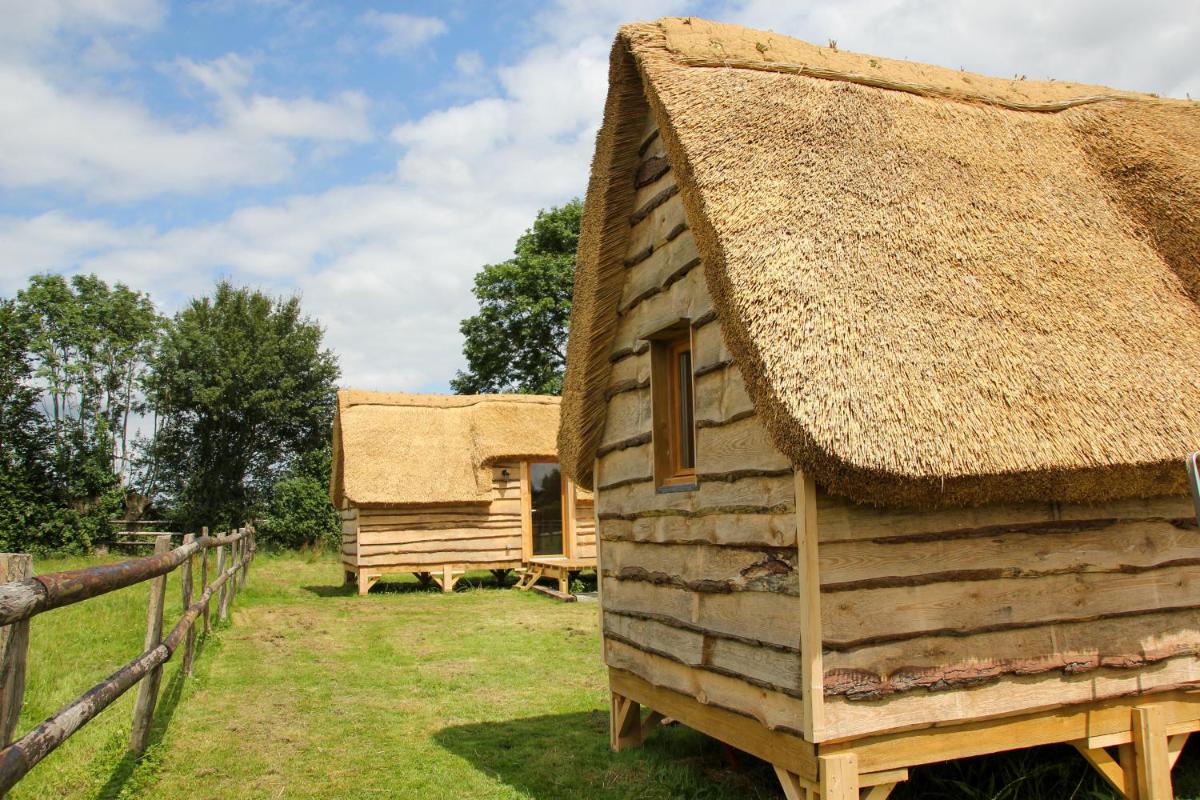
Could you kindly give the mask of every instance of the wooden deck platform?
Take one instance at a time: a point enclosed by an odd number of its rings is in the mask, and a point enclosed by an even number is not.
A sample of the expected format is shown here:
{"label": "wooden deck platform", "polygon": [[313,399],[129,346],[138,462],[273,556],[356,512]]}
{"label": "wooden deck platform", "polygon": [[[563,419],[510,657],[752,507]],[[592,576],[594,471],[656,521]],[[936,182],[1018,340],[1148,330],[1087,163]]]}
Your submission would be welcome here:
{"label": "wooden deck platform", "polygon": [[563,556],[535,556],[525,562],[525,572],[514,588],[527,591],[543,577],[557,580],[559,592],[569,593],[570,579],[571,574],[587,570],[596,570],[596,558],[570,558]]}

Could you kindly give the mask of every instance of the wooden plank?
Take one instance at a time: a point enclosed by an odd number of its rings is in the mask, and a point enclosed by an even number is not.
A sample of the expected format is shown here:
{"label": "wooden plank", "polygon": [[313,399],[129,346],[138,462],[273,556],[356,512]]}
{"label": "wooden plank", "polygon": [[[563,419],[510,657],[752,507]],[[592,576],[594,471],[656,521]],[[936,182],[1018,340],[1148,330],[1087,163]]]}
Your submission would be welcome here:
{"label": "wooden plank", "polygon": [[712,473],[731,473],[748,470],[776,471],[792,469],[791,461],[777,449],[762,423],[755,417],[748,417],[727,425],[699,428],[697,432],[697,469],[702,481],[704,475]]}
{"label": "wooden plank", "polygon": [[1076,749],[1084,758],[1118,794],[1124,797],[1128,797],[1125,773],[1121,766],[1106,750],[1099,748],[1094,749],[1087,746],[1086,741],[1072,742]]}
{"label": "wooden plank", "polygon": [[487,539],[502,540],[512,537],[519,541],[521,533],[520,520],[510,526],[491,528],[475,528],[471,527],[431,530],[424,529],[410,530],[392,528],[387,530],[365,531],[359,533],[357,542],[364,550],[372,546],[417,544],[430,542],[449,541],[460,541],[465,542],[478,539]]}
{"label": "wooden plank", "polygon": [[600,523],[600,539],[612,542],[625,541],[664,544],[708,544],[724,546],[762,546],[781,549],[795,546],[795,534],[794,513],[774,514],[714,514],[691,518],[678,516],[645,517],[635,520],[605,520]]}
{"label": "wooden plank", "polygon": [[963,637],[930,636],[883,643],[847,651],[828,651],[824,655],[826,693],[872,698],[915,689],[943,689],[958,683],[974,683],[1007,674],[1033,675],[1055,671],[1080,672],[1101,667],[1136,668],[1175,656],[1200,655],[1200,609],[1157,611],[1142,615],[987,632]]}
{"label": "wooden plank", "polygon": [[522,545],[521,555],[524,560],[533,555],[533,546],[532,499],[532,483],[530,462],[521,462],[520,480],[521,484]]}
{"label": "wooden plank", "polygon": [[690,264],[695,264],[699,257],[692,231],[685,231],[678,236],[654,249],[650,256],[627,270],[618,310],[623,312],[639,298],[654,290],[661,290],[666,282]]}
{"label": "wooden plank", "polygon": [[960,584],[950,583],[844,592],[824,597],[822,616],[826,649],[849,649],[869,644],[943,632],[955,635],[1130,614],[1138,611],[1200,607],[1200,576],[1193,566],[1159,568],[1148,572],[1105,574],[1067,574],[1031,579],[1011,578],[971,582],[967,591]]}
{"label": "wooden plank", "polygon": [[605,644],[605,661],[610,667],[632,673],[655,685],[692,697],[707,705],[712,705],[753,718],[768,729],[798,734],[803,726],[803,705],[799,699],[750,684],[744,681],[709,671],[694,669],[609,638]]}
{"label": "wooden plank", "polygon": [[626,616],[606,610],[603,616],[603,634],[696,668],[709,669],[735,677],[740,676],[765,687],[799,696],[801,685],[799,654],[797,650],[768,647],[673,626],[661,621]]}
{"label": "wooden plank", "polygon": [[[1138,670],[1099,669],[1080,674],[1022,676],[1018,675],[972,687],[933,692],[910,692],[875,701],[849,700],[841,696],[825,697],[826,726],[823,732],[825,740],[837,740],[936,724],[944,725],[1082,704],[1097,700],[1171,689],[1200,682],[1200,662],[1192,655],[1165,660],[1151,667]],[[1067,738],[1076,739],[1098,735],[1097,731]]]}
{"label": "wooden plank", "polygon": [[665,243],[667,234],[680,224],[686,224],[686,217],[680,197],[676,195],[654,211],[637,225],[633,226],[630,231],[627,254],[632,255],[653,247],[660,247]]}
{"label": "wooden plank", "polygon": [[[615,483],[642,480],[651,480],[653,475],[655,453],[652,442],[646,442],[642,444],[606,453],[602,457],[606,486],[610,486]],[[608,491],[602,487],[601,492]]]}
{"label": "wooden plank", "polygon": [[652,619],[701,632],[709,632],[749,642],[763,642],[782,647],[795,647],[800,639],[799,598],[756,592],[744,592],[729,594],[703,594],[675,588],[638,582],[620,581],[602,577],[601,582],[606,593],[605,609],[630,616]]}
{"label": "wooden plank", "polygon": [[680,321],[699,318],[712,310],[712,302],[706,288],[702,269],[695,269],[663,291],[641,302],[620,319],[614,340],[614,351],[627,347],[633,349],[641,340]]}
{"label": "wooden plank", "polygon": [[[791,518],[794,513],[794,479],[790,467],[784,473],[763,476],[734,473],[730,481],[702,477],[697,491],[658,493],[650,481],[603,490],[597,500],[598,511],[601,520],[621,516],[647,516],[674,512],[703,513],[767,513],[786,514]],[[793,531],[789,538],[794,543],[794,517],[789,524]],[[606,470],[604,479],[610,479]]]}
{"label": "wooden plank", "polygon": [[[135,703],[131,735],[128,750],[138,756],[144,753],[148,745],[161,677],[161,663],[151,669],[141,680]],[[153,650],[161,643],[167,574],[150,579],[146,631],[143,651]],[[171,550],[170,537],[162,536],[155,541],[154,554],[159,556]]]}
{"label": "wooden plank", "polygon": [[498,536],[493,535],[482,537],[442,539],[400,543],[379,544],[359,547],[357,552],[364,557],[397,553],[481,552],[500,550],[511,550],[519,556],[521,544],[519,532]]}
{"label": "wooden plank", "polygon": [[639,579],[686,588],[701,587],[705,591],[770,591],[796,595],[799,585],[796,570],[798,556],[794,548],[743,547],[733,546],[720,547],[707,544],[651,543],[632,541],[614,541],[608,553],[608,574],[625,579]]}
{"label": "wooden plank", "polygon": [[[1150,697],[1127,696],[1095,700],[1074,706],[1039,708],[1004,717],[984,720],[927,725],[920,728],[865,737],[857,736],[842,740],[828,740],[821,744],[821,752],[828,753],[852,750],[858,754],[860,771],[864,773],[914,766],[1048,744],[1069,743],[1089,737],[1129,732],[1131,725],[1131,706],[1151,702]],[[1154,694],[1152,702],[1163,709],[1168,731],[1175,722],[1200,720],[1200,693],[1193,690]]]}
{"label": "wooden plank", "polygon": [[816,780],[816,761],[813,746],[798,736],[779,731],[772,731],[755,720],[700,701],[694,697],[655,685],[631,672],[609,667],[609,679],[612,690],[655,710],[694,729],[810,780]]}
{"label": "wooden plank", "polygon": [[1152,705],[1133,707],[1132,712],[1132,728],[1135,757],[1138,795],[1141,800],[1172,800],[1173,796],[1169,758],[1167,750],[1166,719],[1162,709]]}
{"label": "wooden plank", "polygon": [[[700,427],[728,423],[737,419],[755,415],[755,407],[747,392],[740,372],[735,365],[727,369],[710,372],[701,375],[695,379],[696,418]],[[697,338],[710,328],[716,330],[720,326],[712,325],[701,328],[695,332]]]}
{"label": "wooden plank", "polygon": [[[30,623],[28,618],[0,628],[0,737],[5,748],[13,742],[23,704],[26,676]],[[7,553],[0,555],[0,583],[25,580],[33,577],[32,555]]]}
{"label": "wooden plank", "polygon": [[[801,470],[795,470],[796,517],[798,552],[797,563],[799,598],[801,686],[805,712],[805,737],[811,741],[818,741],[824,726],[824,692],[822,654],[822,600],[819,583],[818,534],[815,482]],[[857,784],[853,793],[857,799]],[[857,781],[857,767],[853,774]]]}
{"label": "wooden plank", "polygon": [[913,541],[886,539],[827,542],[821,546],[820,563],[822,585],[826,591],[903,583],[913,585],[943,581],[969,581],[983,578],[1030,577],[1060,573],[1128,572],[1166,562],[1189,562],[1200,565],[1200,539],[1194,530],[1186,530],[1163,520],[1134,520],[1090,529],[1057,531],[1010,531],[981,536]]}
{"label": "wooden plank", "polygon": [[466,565],[491,565],[501,563],[519,562],[519,552],[514,549],[509,550],[475,551],[448,550],[429,553],[400,553],[372,556],[359,556],[358,566],[369,567],[373,570],[377,567],[382,566],[403,564],[415,567],[417,571],[426,571],[424,568],[450,563]]}
{"label": "wooden plank", "polygon": [[818,496],[818,521],[822,535],[822,542],[902,536],[911,536],[943,532],[1009,527],[1060,520],[1073,521],[1117,519],[1184,519],[1195,518],[1189,497],[1136,498],[1096,504],[1071,504],[1035,503],[932,510],[881,508],[858,504],[820,492]]}
{"label": "wooden plank", "polygon": [[533,591],[561,602],[570,603],[577,602],[578,598],[573,594],[537,584],[530,587]]}

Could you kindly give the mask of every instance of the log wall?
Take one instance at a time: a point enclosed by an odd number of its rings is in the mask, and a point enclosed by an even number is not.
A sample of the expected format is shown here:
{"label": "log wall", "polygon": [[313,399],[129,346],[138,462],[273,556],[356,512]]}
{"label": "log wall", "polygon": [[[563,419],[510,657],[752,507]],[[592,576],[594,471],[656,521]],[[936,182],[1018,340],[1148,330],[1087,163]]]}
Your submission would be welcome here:
{"label": "log wall", "polygon": [[[804,727],[799,651],[800,637],[794,476],[789,462],[775,449],[754,412],[736,365],[724,344],[672,172],[656,132],[647,127],[626,259],[627,275],[619,306],[620,319],[613,349],[605,432],[598,453],[596,481],[606,662],[653,683],[756,719],[773,729],[801,732]],[[692,324],[698,485],[694,491],[657,492],[654,480],[649,346],[644,337],[684,319]]]}
{"label": "log wall", "polygon": [[842,738],[867,732],[983,717],[1165,688],[1200,679],[1196,656],[1200,651],[1200,539],[1189,498],[1123,501],[1100,505],[1031,504],[919,513],[886,511],[819,496],[818,510],[821,616],[827,738]]}
{"label": "log wall", "polygon": [[[522,565],[522,528],[521,467],[517,461],[493,465],[492,499],[488,503],[430,506],[401,506],[382,508],[349,508],[342,511],[343,527],[342,558],[347,570],[373,572],[431,571],[444,565],[473,569],[517,568]],[[577,558],[595,558],[595,528],[591,498],[587,496],[576,500]],[[502,473],[507,468],[509,476],[506,480]]]}

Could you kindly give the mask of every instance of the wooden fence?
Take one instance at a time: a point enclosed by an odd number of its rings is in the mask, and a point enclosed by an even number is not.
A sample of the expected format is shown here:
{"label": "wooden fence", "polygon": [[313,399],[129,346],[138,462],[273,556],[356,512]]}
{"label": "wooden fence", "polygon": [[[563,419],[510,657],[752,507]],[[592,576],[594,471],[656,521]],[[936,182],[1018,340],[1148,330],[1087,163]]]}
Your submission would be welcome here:
{"label": "wooden fence", "polygon": [[[0,554],[0,645],[0,734],[4,743],[0,753],[0,797],[52,751],[132,687],[140,683],[135,704],[129,750],[139,756],[147,748],[163,665],[183,645],[182,668],[187,676],[192,674],[198,620],[206,634],[211,630],[209,602],[216,594],[218,618],[227,621],[236,592],[245,585],[249,565],[256,551],[254,527],[249,527],[210,537],[206,527],[200,537],[186,534],[182,545],[172,550],[168,534],[157,538],[152,556],[89,568],[32,576],[32,556],[21,554]],[[30,619],[38,614],[147,581],[150,585],[144,652],[18,739],[13,741],[23,699]],[[179,568],[181,572],[183,614],[165,638],[162,634],[167,574]],[[198,555],[200,562],[200,592],[195,599],[193,567]],[[209,550],[216,549],[215,579],[209,582]]]}

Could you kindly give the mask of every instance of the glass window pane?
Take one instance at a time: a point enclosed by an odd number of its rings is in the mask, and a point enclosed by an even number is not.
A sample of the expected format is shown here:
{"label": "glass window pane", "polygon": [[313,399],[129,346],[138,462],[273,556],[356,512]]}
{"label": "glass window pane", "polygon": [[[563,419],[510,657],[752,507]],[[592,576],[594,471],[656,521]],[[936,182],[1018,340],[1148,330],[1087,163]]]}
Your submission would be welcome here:
{"label": "glass window pane", "polygon": [[693,431],[694,425],[693,393],[692,388],[692,366],[690,350],[681,351],[678,358],[678,371],[679,403],[678,416],[680,428],[678,435],[680,453],[679,466],[684,469],[694,469],[695,464]]}
{"label": "glass window pane", "polygon": [[559,465],[555,463],[532,463],[530,466],[533,555],[563,555],[563,535],[562,480]]}

